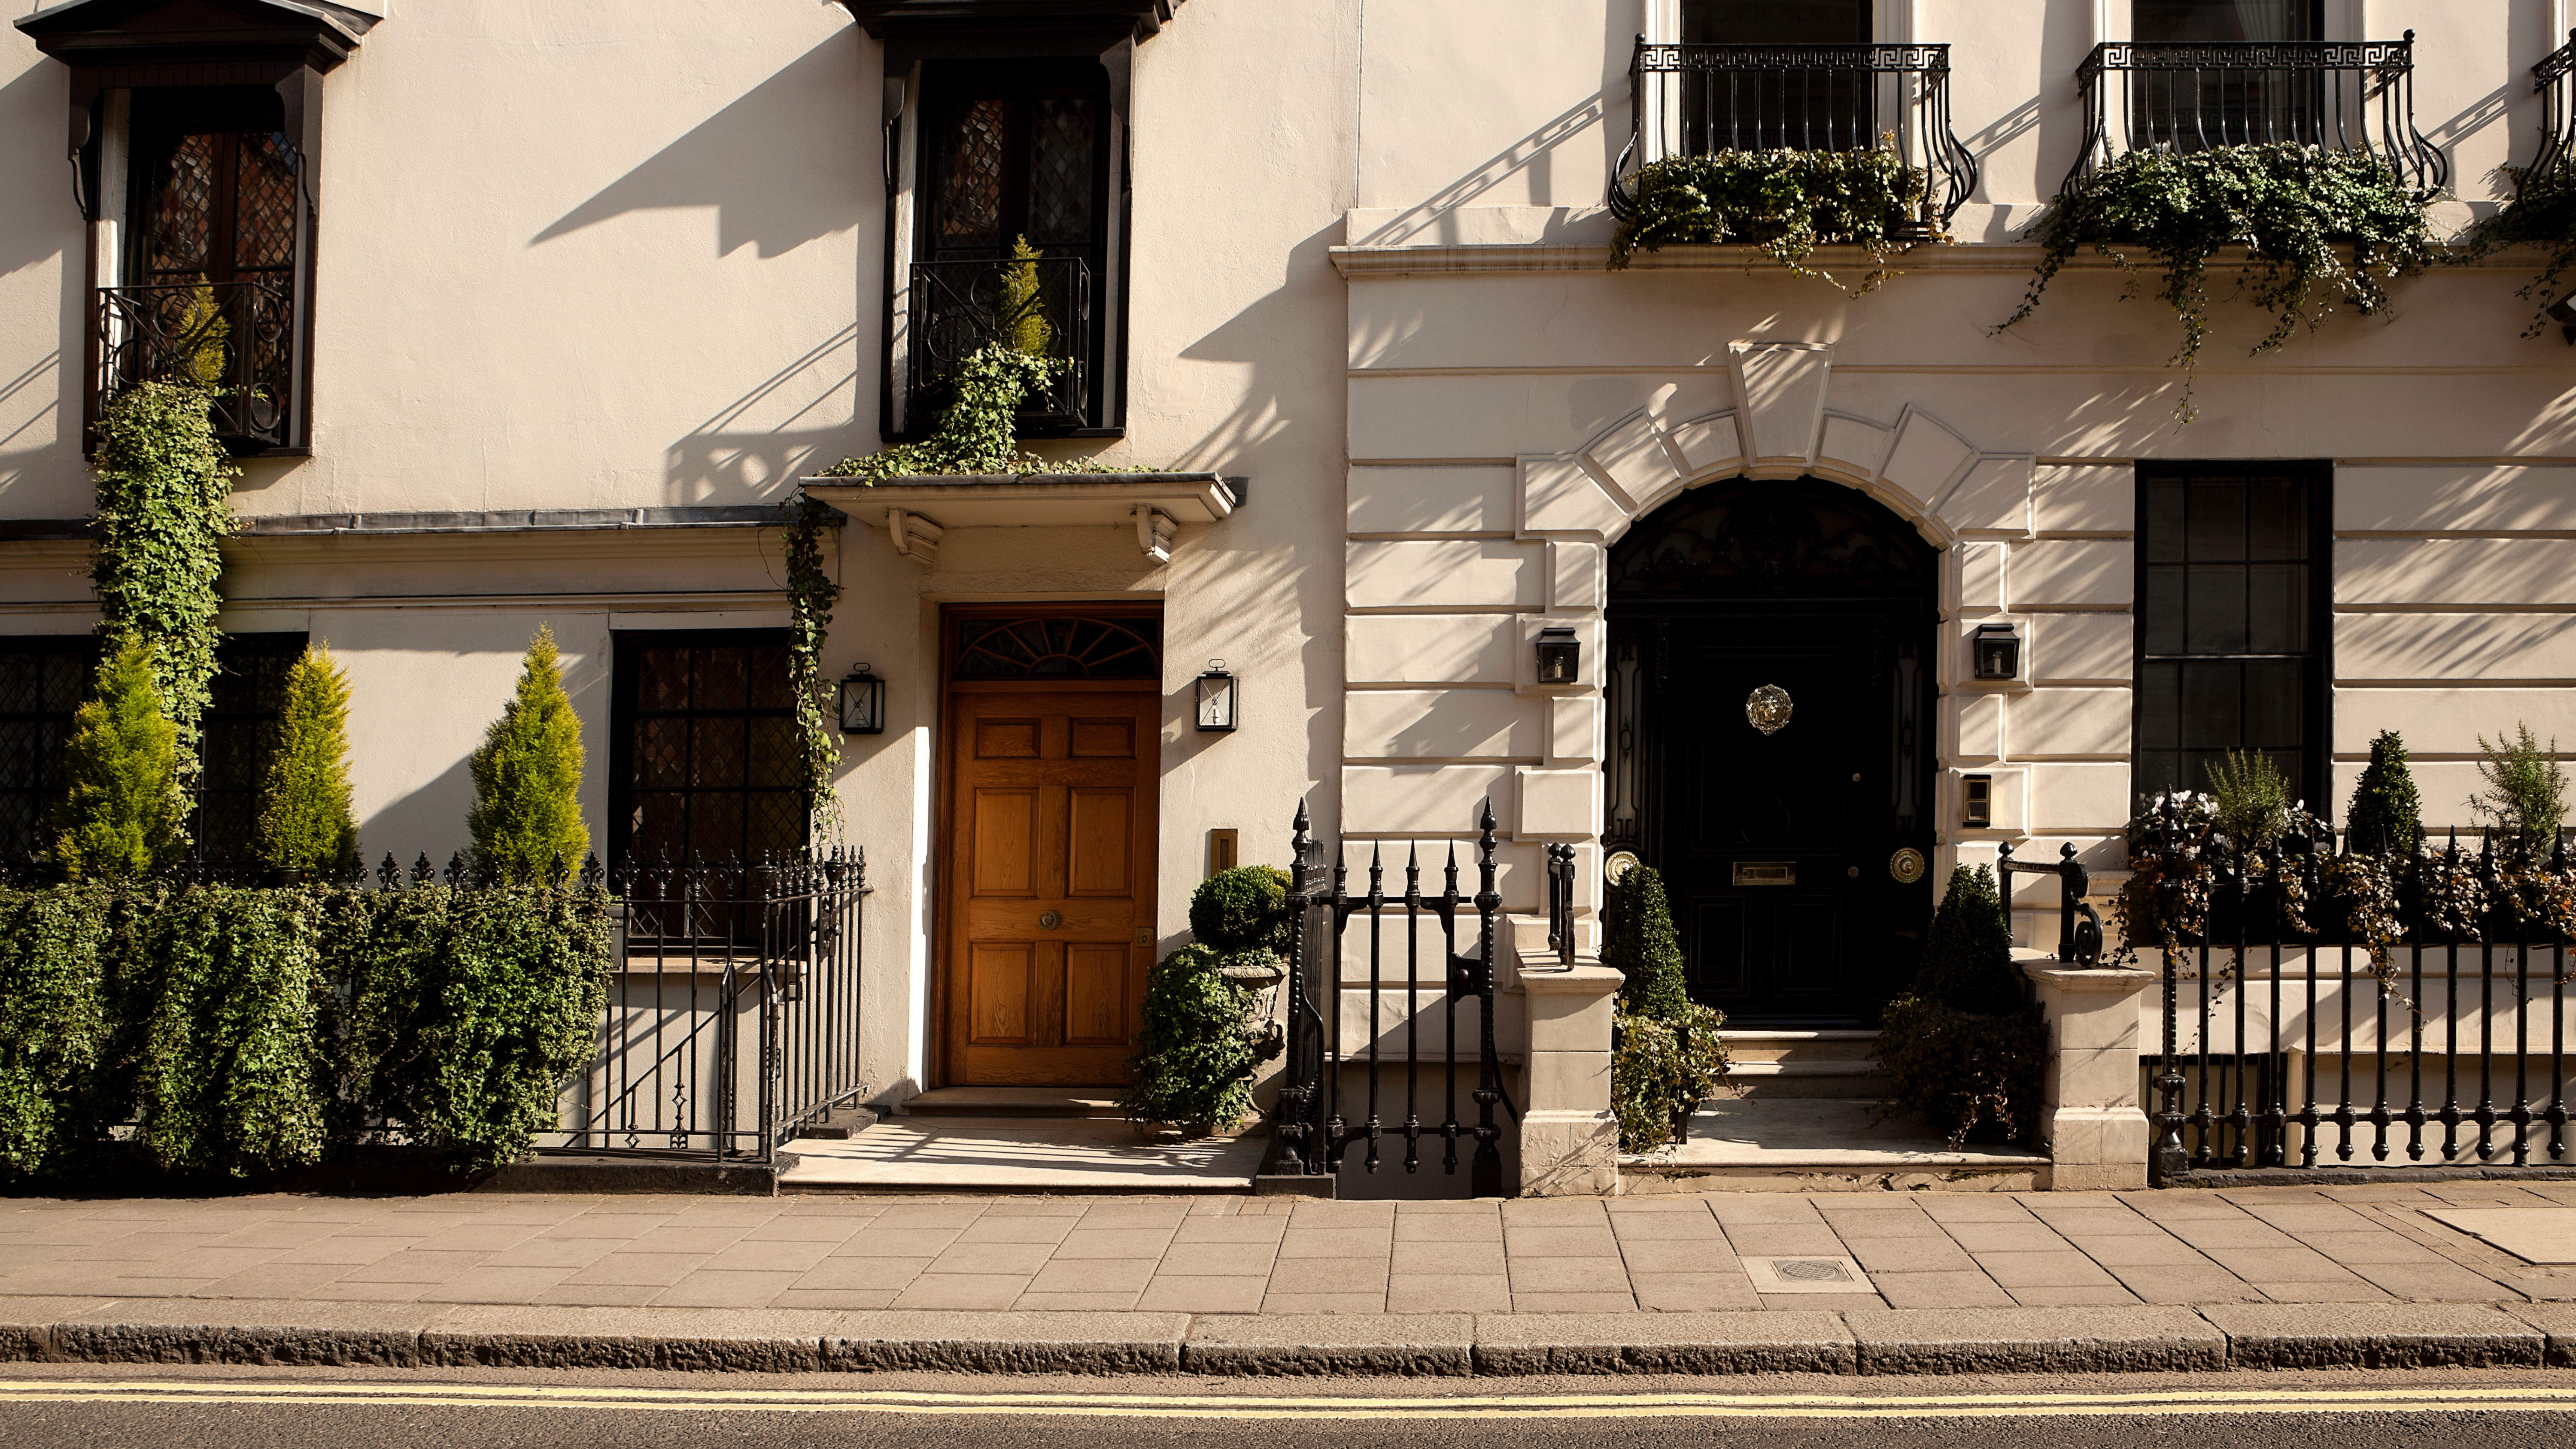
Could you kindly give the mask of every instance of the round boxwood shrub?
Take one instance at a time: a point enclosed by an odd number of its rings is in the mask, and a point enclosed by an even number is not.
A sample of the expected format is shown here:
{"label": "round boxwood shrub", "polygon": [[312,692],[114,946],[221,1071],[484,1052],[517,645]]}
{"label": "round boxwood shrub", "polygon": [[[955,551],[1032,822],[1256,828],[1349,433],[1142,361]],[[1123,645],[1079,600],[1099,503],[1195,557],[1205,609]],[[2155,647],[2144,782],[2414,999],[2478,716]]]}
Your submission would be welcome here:
{"label": "round boxwood shrub", "polygon": [[1119,1100],[1127,1118],[1141,1126],[1171,1125],[1194,1137],[1232,1129],[1253,1107],[1250,1078],[1261,1055],[1251,1018],[1255,995],[1222,974],[1230,956],[1204,944],[1190,944],[1167,955],[1152,969],[1142,1010],[1143,1023],[1135,1053],[1130,1059],[1131,1083]]}
{"label": "round boxwood shrub", "polygon": [[1193,895],[1189,913],[1191,928],[1199,943],[1222,953],[1257,951],[1285,952],[1289,940],[1288,872],[1273,866],[1248,864],[1221,871],[1204,880]]}

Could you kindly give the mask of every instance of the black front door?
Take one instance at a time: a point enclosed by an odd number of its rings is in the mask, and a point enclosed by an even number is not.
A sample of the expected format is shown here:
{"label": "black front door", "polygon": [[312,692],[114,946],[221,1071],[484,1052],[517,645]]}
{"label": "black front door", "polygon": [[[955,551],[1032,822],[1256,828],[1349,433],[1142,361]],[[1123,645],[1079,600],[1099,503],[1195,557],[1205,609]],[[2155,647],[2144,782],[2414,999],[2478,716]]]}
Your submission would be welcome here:
{"label": "black front door", "polygon": [[1725,485],[1698,491],[1638,525],[1613,554],[1611,706],[1615,723],[1607,845],[1634,850],[1664,874],[1694,996],[1742,1024],[1825,1026],[1866,1024],[1911,977],[1931,905],[1931,549],[1898,519],[1849,489],[1801,480]]}

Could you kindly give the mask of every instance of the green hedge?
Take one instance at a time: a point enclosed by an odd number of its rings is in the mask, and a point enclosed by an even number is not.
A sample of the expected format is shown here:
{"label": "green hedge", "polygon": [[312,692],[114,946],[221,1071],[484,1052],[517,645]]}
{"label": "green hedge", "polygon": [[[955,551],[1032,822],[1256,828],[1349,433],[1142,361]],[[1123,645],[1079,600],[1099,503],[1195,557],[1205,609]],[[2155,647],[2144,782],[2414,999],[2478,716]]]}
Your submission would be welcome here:
{"label": "green hedge", "polygon": [[588,1062],[605,1004],[609,948],[605,894],[594,886],[416,887],[376,892],[137,884],[0,888],[0,1181],[70,1175],[95,1166],[121,1140],[164,1171],[234,1176],[313,1163],[356,1147],[372,1118],[455,1169],[476,1170],[518,1158],[553,1121],[559,1084]]}

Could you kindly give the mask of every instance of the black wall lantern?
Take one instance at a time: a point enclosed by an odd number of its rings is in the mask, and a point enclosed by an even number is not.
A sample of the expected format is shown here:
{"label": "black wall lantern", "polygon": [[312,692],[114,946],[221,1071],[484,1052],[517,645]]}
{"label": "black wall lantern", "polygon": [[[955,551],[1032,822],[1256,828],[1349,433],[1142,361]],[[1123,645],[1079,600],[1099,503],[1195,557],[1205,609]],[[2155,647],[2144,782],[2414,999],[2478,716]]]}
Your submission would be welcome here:
{"label": "black wall lantern", "polygon": [[1536,682],[1541,685],[1574,685],[1580,682],[1580,645],[1575,629],[1570,626],[1547,626],[1540,630],[1536,643]]}
{"label": "black wall lantern", "polygon": [[1239,724],[1239,683],[1236,676],[1226,670],[1222,659],[1211,659],[1209,668],[1196,679],[1195,706],[1195,726],[1201,732],[1233,732]]}
{"label": "black wall lantern", "polygon": [[872,674],[869,664],[859,663],[838,685],[838,711],[842,733],[847,734],[872,735],[883,734],[885,726],[885,681]]}
{"label": "black wall lantern", "polygon": [[1979,625],[1971,640],[1973,674],[1978,681],[2010,681],[2020,677],[2022,641],[2016,625],[1998,622]]}

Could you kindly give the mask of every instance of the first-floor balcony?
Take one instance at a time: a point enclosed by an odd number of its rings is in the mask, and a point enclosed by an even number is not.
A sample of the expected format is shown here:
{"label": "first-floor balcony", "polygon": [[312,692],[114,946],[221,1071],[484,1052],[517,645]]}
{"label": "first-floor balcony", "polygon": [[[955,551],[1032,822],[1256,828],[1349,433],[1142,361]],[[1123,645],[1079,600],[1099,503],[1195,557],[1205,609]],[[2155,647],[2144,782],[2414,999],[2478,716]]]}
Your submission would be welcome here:
{"label": "first-floor balcony", "polygon": [[2188,153],[2242,145],[2296,145],[2373,156],[2419,195],[2437,191],[2448,181],[2448,161],[2414,126],[2412,31],[2395,41],[2172,43],[2107,43],[2096,46],[2078,71],[2086,130],[2069,182],[2082,178],[2121,155],[2146,149]]}
{"label": "first-floor balcony", "polygon": [[954,380],[962,364],[978,351],[996,344],[1053,359],[1059,364],[1044,386],[1023,398],[1016,429],[1022,434],[1066,433],[1099,426],[1093,382],[1096,369],[1092,270],[1081,257],[920,262],[911,266],[907,328],[904,436],[923,436],[934,430],[954,399]]}
{"label": "first-floor balcony", "polygon": [[1887,148],[1923,178],[1907,215],[1890,229],[1901,236],[1938,233],[1974,190],[1978,165],[1952,132],[1948,86],[1950,64],[1947,44],[1822,45],[1657,44],[1639,38],[1631,65],[1633,134],[1614,171],[1608,203],[1623,218],[1635,207],[1639,167],[1658,161],[1731,152],[1837,152]]}
{"label": "first-floor balcony", "polygon": [[216,283],[203,281],[98,289],[91,325],[92,370],[87,398],[88,424],[93,433],[109,404],[123,391],[145,382],[188,383],[212,394],[211,420],[218,438],[237,455],[291,447],[300,441],[298,360],[303,338],[292,282],[283,274]]}

